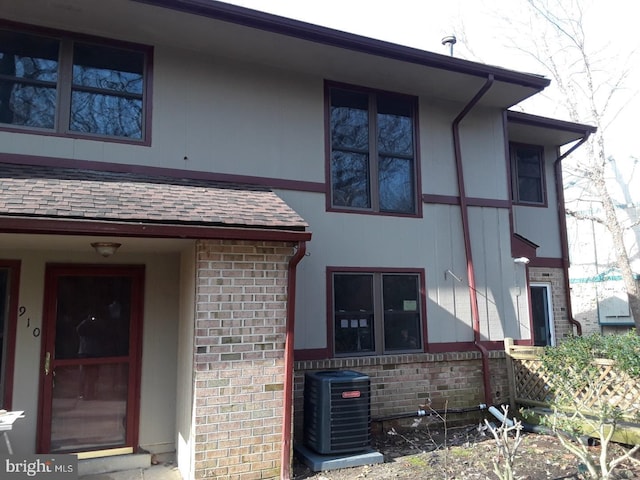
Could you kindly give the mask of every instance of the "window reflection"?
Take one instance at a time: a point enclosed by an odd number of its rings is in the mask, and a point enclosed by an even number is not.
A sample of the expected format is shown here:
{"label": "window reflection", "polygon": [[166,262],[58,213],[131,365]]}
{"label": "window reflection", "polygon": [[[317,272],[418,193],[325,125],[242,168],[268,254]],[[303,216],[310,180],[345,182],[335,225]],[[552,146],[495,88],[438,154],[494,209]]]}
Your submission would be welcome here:
{"label": "window reflection", "polygon": [[99,277],[70,276],[59,277],[55,359],[112,357],[128,355],[129,347],[130,302],[131,280],[127,277]]}
{"label": "window reflection", "polygon": [[79,132],[135,138],[142,138],[142,101],[111,96],[74,91],[72,95],[70,129]]}
{"label": "window reflection", "polygon": [[116,47],[78,42],[65,34],[60,34],[60,38],[49,38],[11,30],[0,28],[0,124],[56,130],[62,133],[74,132],[132,139],[142,139],[144,130],[146,54],[142,49]]}
{"label": "window reflection", "polygon": [[124,92],[142,94],[143,88],[143,73],[144,57],[142,53],[109,47],[76,43],[74,49],[73,82],[74,86],[82,86],[117,92]]}
{"label": "window reflection", "polygon": [[330,91],[331,172],[332,206],[368,209],[382,212],[415,213],[416,208],[413,118],[414,99],[404,96],[379,93],[367,93],[332,87]]}
{"label": "window reflection", "polygon": [[512,169],[515,176],[514,185],[514,198],[520,202],[542,204],[545,200],[543,168],[543,150],[541,147],[532,145],[512,144]]}
{"label": "window reflection", "polygon": [[380,211],[399,212],[413,211],[414,205],[413,165],[411,160],[401,158],[381,157],[379,165],[379,177]]}
{"label": "window reflection", "polygon": [[0,30],[0,123],[50,129],[55,125],[56,100],[57,90],[59,41],[52,39],[4,30]]}
{"label": "window reflection", "polygon": [[370,207],[370,187],[369,180],[368,159],[367,155],[349,152],[333,151],[331,164],[332,168],[333,202],[334,205],[348,206],[364,208]]}
{"label": "window reflection", "polygon": [[70,123],[69,128],[73,131],[134,138],[142,138],[142,102],[144,57],[143,53],[101,46],[76,43],[74,49],[73,80]]}
{"label": "window reflection", "polygon": [[377,118],[378,130],[378,149],[381,154],[413,155],[413,129],[411,105],[404,99],[399,99],[392,97],[382,97],[378,99],[378,114]]}

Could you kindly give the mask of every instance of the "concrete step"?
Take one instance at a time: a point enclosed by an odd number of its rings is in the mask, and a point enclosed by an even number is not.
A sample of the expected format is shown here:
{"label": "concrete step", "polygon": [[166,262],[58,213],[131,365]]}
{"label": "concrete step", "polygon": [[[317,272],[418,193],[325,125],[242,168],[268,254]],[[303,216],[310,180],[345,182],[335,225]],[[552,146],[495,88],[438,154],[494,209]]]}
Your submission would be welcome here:
{"label": "concrete step", "polygon": [[138,469],[150,468],[151,464],[151,454],[145,453],[141,454],[133,454],[119,455],[96,458],[79,460],[78,465],[78,476],[84,476]]}

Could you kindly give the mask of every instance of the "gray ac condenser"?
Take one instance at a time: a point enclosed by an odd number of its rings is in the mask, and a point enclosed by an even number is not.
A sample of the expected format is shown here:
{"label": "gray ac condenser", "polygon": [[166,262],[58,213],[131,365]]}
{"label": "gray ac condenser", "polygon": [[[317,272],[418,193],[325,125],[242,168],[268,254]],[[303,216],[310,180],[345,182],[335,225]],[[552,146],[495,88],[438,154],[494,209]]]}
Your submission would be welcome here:
{"label": "gray ac condenser", "polygon": [[304,445],[321,454],[335,454],[365,451],[371,448],[370,384],[369,376],[353,371],[345,370],[343,371],[322,371],[305,374],[304,401]]}

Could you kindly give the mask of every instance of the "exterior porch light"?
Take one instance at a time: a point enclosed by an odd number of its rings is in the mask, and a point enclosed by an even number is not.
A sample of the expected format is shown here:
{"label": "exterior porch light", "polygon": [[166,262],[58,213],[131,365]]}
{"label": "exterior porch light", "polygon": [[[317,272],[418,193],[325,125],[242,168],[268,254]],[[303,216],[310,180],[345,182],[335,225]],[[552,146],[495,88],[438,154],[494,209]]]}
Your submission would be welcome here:
{"label": "exterior porch light", "polygon": [[530,262],[529,258],[525,257],[520,257],[512,259],[514,260],[512,261],[517,264],[521,264],[526,265]]}
{"label": "exterior porch light", "polygon": [[117,250],[121,245],[120,243],[110,242],[95,242],[90,244],[97,253],[106,258],[112,256]]}

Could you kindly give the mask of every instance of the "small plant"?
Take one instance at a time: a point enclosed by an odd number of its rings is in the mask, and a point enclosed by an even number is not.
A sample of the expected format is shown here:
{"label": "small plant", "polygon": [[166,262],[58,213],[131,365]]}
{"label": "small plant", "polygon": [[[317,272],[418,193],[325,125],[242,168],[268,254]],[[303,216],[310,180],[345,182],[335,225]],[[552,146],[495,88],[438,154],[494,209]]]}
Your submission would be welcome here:
{"label": "small plant", "polygon": [[501,425],[496,427],[485,419],[485,423],[488,429],[492,434],[496,443],[497,451],[497,456],[493,461],[494,472],[498,476],[499,480],[514,480],[514,465],[517,451],[522,441],[521,431],[523,427],[519,420],[509,420],[507,416],[508,412],[508,406],[502,406],[503,416]]}
{"label": "small plant", "polygon": [[[585,337],[571,337],[557,347],[547,347],[542,358],[543,368],[549,375],[550,394],[549,399],[553,415],[541,420],[553,430],[563,447],[578,459],[589,478],[606,480],[613,478],[613,470],[627,460],[633,461],[632,455],[640,449],[639,444],[612,458],[611,447],[612,440],[622,420],[638,417],[637,405],[626,406],[618,400],[627,398],[630,382],[625,382],[625,378],[640,378],[640,337],[634,334],[615,336],[594,335]],[[587,437],[596,438],[600,444],[600,454],[594,458],[587,442],[583,439]],[[616,374],[611,378],[612,366],[615,361]],[[607,364],[595,359],[608,359]]]}
{"label": "small plant", "polygon": [[[387,433],[388,435],[393,436],[398,436],[400,437],[404,440],[411,445],[411,447],[417,450],[421,450],[420,446],[416,443],[403,434],[398,432],[393,426]],[[424,451],[421,452],[424,453]]]}
{"label": "small plant", "polygon": [[[443,426],[443,442],[442,446],[443,450],[443,465],[444,479],[449,478],[447,473],[448,469],[449,451],[447,443],[448,441],[448,432],[447,417],[448,401],[445,401],[445,407],[442,413],[441,413],[434,409],[431,405],[431,399],[429,399],[429,403],[427,405],[421,406],[422,409],[429,411],[431,416],[433,416],[442,422]],[[432,436],[432,441],[437,448],[437,444]]]}

